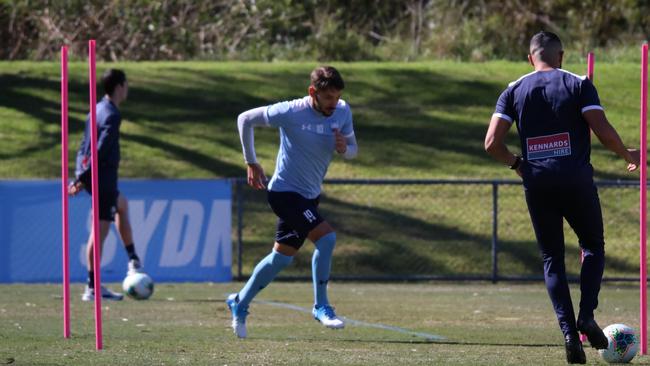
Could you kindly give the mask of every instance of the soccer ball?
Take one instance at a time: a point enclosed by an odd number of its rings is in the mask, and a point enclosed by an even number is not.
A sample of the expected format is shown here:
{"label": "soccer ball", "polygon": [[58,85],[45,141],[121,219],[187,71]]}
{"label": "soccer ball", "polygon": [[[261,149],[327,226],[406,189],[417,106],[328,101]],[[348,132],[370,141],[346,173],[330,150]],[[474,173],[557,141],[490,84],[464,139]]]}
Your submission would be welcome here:
{"label": "soccer ball", "polygon": [[609,343],[607,348],[599,350],[599,352],[604,360],[610,363],[626,363],[633,359],[638,351],[639,345],[637,336],[633,328],[623,324],[613,324],[606,327],[603,331],[607,338]]}
{"label": "soccer ball", "polygon": [[130,297],[137,300],[144,300],[149,298],[153,293],[154,289],[154,285],[153,281],[147,274],[141,273],[135,273],[127,275],[123,282],[123,289],[126,294]]}

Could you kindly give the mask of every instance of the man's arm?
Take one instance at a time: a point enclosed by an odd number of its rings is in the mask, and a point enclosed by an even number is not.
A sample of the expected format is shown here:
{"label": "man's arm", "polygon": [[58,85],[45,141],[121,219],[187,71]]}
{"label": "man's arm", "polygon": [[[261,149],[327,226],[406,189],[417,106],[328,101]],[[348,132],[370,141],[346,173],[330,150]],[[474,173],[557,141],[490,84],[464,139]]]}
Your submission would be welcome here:
{"label": "man's arm", "polygon": [[[119,126],[121,121],[119,116],[113,115],[112,114],[102,126],[98,127],[97,150],[97,154],[98,162],[100,162],[106,158],[114,141],[118,139],[119,131]],[[73,185],[69,186],[69,192],[72,196],[76,194],[84,187],[82,181],[89,179],[91,172],[91,165],[87,163],[86,170],[80,171]],[[87,157],[90,161],[90,156]]]}
{"label": "man's arm", "polygon": [[[495,115],[493,115],[491,119],[485,139],[485,149],[487,153],[497,160],[510,167],[515,166],[520,158],[510,152],[505,143],[506,136],[512,124],[507,120]],[[517,174],[521,175],[519,167],[516,168]]]}
{"label": "man's arm", "polygon": [[608,149],[614,152],[622,158],[628,163],[628,170],[632,171],[636,170],[639,164],[639,151],[635,149],[627,149],[624,145],[620,137],[614,127],[609,123],[603,110],[599,109],[591,109],[584,112],[583,115],[589,126],[602,144]]}
{"label": "man's arm", "polygon": [[257,162],[254,145],[254,126],[269,126],[266,116],[265,115],[267,107],[261,107],[252,109],[240,114],[238,117],[237,123],[245,161],[248,165],[247,170],[247,180],[249,185],[256,189],[264,189],[266,179],[262,166]]}
{"label": "man's arm", "polygon": [[352,112],[348,103],[346,105],[347,115],[341,129],[339,129],[338,123],[332,125],[335,136],[335,150],[342,155],[344,159],[352,159],[356,157],[358,153],[358,147],[353,127],[353,123]]}

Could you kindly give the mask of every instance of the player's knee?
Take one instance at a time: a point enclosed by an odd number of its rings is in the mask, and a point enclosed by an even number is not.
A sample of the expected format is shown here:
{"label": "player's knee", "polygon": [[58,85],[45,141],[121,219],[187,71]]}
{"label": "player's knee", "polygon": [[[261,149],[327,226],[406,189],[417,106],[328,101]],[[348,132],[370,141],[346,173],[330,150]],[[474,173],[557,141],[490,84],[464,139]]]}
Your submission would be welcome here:
{"label": "player's knee", "polygon": [[593,243],[589,243],[589,245],[582,244],[582,249],[584,257],[585,256],[604,257],[605,252],[604,247],[604,242],[595,242]]}
{"label": "player's knee", "polygon": [[324,221],[323,221],[315,228],[309,232],[308,237],[311,241],[315,243],[317,242],[322,238],[328,235],[333,234],[335,235],[334,229],[328,222]]}
{"label": "player's knee", "polygon": [[336,233],[333,231],[324,235],[317,240],[315,242],[316,247],[320,250],[333,250],[336,244]]}
{"label": "player's knee", "polygon": [[292,257],[296,255],[298,251],[298,249],[290,245],[276,242],[274,245],[274,250],[279,253],[285,256],[288,256]]}

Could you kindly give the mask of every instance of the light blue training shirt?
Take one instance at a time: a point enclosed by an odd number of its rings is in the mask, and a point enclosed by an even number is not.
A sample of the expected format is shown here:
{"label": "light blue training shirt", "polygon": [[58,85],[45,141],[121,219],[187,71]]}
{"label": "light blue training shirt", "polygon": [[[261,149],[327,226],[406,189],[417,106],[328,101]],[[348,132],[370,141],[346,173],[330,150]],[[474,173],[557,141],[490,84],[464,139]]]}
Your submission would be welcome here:
{"label": "light blue training shirt", "polygon": [[321,186],[331,160],[335,151],[335,137],[333,129],[338,129],[346,138],[354,135],[351,109],[345,101],[340,99],[334,112],[331,116],[325,116],[312,108],[310,95],[302,98],[278,103],[268,106],[264,115],[266,121],[271,126],[280,128],[280,144],[275,171],[268,185],[268,190],[282,192],[296,192],[309,199],[317,198],[321,191]]}

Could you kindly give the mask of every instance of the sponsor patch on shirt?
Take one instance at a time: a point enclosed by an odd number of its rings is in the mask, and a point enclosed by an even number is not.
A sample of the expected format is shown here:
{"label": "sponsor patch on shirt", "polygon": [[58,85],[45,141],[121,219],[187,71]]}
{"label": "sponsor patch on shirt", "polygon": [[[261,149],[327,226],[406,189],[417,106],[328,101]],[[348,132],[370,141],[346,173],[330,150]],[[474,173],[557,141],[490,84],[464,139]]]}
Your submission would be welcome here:
{"label": "sponsor patch on shirt", "polygon": [[570,134],[565,132],[557,134],[544,136],[532,137],[526,139],[527,151],[527,160],[534,160],[555,157],[571,155]]}

